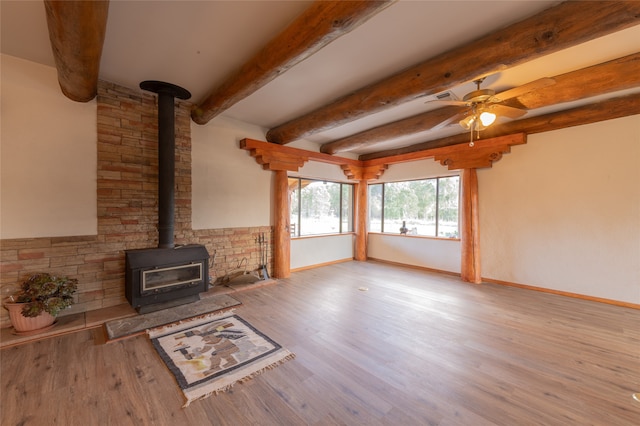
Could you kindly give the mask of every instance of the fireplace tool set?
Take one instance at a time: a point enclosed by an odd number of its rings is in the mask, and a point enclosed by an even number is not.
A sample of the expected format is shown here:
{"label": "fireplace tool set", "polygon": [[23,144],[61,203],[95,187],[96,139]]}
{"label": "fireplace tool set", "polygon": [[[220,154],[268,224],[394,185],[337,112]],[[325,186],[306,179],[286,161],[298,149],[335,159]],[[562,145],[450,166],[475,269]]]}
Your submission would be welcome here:
{"label": "fireplace tool set", "polygon": [[257,271],[259,277],[263,280],[269,279],[269,275],[267,269],[268,248],[268,244],[265,237],[264,233],[262,233],[256,238],[256,242],[259,248],[260,264]]}
{"label": "fireplace tool set", "polygon": [[[250,275],[260,280],[266,280],[270,278],[267,270],[268,248],[268,243],[263,232],[256,237],[255,241],[258,246],[259,254],[259,264],[256,270],[249,271],[247,270],[248,266],[248,261],[247,257],[243,257],[230,272],[228,272],[216,280],[210,280],[210,286],[212,287],[217,284],[230,285],[229,283],[237,278]],[[215,250],[211,259],[210,270],[214,271],[215,275],[218,276],[215,272],[215,261],[217,252]]]}

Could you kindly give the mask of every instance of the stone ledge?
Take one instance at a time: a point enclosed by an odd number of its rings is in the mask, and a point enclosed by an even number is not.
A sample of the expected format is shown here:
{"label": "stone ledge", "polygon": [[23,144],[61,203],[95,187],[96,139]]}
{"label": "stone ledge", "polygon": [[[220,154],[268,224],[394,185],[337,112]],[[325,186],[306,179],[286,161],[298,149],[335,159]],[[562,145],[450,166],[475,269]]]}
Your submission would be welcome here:
{"label": "stone ledge", "polygon": [[[13,334],[12,327],[0,328],[0,349],[4,349],[22,344],[45,339],[87,329],[91,329],[101,327],[104,323],[109,321],[138,315],[134,308],[125,303],[105,308],[79,313],[62,316],[57,318],[55,326],[48,330],[34,335],[22,336]],[[248,282],[252,276],[248,275],[239,279],[233,280],[226,284],[219,284],[205,292],[200,294],[201,299],[221,294],[230,294],[253,289],[276,283],[278,281],[274,279],[259,280]],[[247,281],[241,279],[246,277]]]}
{"label": "stone ledge", "polygon": [[13,327],[8,327],[0,329],[0,349],[3,349],[22,344],[45,339],[70,333],[82,330],[100,327],[104,322],[115,319],[136,315],[135,311],[128,303],[91,311],[63,316],[57,318],[54,327],[41,333],[30,335],[19,335],[13,334]]}

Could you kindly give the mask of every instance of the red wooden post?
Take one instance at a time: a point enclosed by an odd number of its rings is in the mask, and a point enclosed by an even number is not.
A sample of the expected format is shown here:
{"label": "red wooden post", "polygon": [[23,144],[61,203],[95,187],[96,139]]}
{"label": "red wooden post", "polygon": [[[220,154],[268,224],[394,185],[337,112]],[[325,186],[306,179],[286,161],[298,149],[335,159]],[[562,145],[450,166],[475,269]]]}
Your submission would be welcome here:
{"label": "red wooden post", "polygon": [[289,192],[287,170],[276,170],[275,175],[274,201],[275,205],[274,242],[273,241],[274,260],[274,269],[273,276],[276,278],[288,278],[290,275],[290,235],[289,212]]}
{"label": "red wooden post", "polygon": [[474,283],[481,283],[480,258],[479,224],[478,203],[478,185],[476,169],[472,168],[462,169],[461,178],[461,230],[461,277],[463,281]]}

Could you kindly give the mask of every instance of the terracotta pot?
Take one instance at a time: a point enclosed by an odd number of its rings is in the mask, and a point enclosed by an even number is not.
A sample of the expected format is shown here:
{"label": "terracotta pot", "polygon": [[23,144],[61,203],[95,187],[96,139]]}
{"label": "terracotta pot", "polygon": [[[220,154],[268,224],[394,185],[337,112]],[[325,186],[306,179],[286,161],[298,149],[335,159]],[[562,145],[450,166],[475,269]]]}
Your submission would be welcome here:
{"label": "terracotta pot", "polygon": [[55,322],[55,318],[47,312],[43,312],[36,317],[25,317],[22,313],[24,303],[19,303],[5,302],[4,306],[9,312],[10,321],[17,333],[23,333],[34,332],[41,329],[45,329],[51,326]]}

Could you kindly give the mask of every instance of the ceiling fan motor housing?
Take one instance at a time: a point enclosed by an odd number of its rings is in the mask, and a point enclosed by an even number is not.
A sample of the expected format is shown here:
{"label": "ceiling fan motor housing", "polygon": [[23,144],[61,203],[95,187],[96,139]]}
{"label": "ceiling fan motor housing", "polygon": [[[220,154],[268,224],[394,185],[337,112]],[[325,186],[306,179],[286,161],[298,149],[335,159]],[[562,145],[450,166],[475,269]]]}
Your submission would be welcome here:
{"label": "ceiling fan motor housing", "polygon": [[487,101],[495,95],[495,91],[490,89],[481,89],[470,92],[463,97],[463,101],[473,103],[481,103]]}

